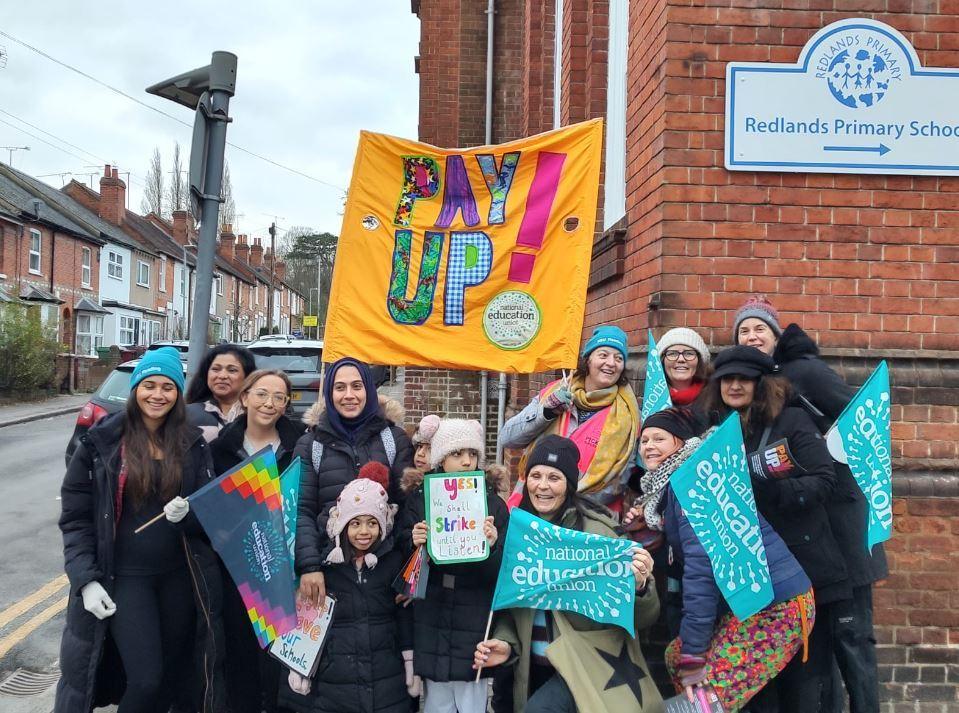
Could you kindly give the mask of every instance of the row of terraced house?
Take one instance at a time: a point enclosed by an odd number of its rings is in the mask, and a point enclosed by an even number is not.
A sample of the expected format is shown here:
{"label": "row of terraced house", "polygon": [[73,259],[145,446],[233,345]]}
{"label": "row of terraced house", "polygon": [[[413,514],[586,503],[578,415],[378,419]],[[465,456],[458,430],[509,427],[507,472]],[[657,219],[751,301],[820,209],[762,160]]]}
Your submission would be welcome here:
{"label": "row of terraced house", "polygon": [[[60,190],[0,162],[0,302],[37,309],[66,351],[85,356],[96,356],[98,347],[133,347],[147,345],[158,340],[188,338],[194,298],[197,230],[188,211],[174,211],[170,220],[152,213],[143,216],[127,209],[126,185],[114,167],[106,166],[97,192],[74,179]],[[305,298],[285,282],[286,266],[257,240],[234,234],[230,225],[220,226],[210,309],[210,341],[250,341],[268,326],[287,334],[300,325]],[[272,320],[268,317],[270,284],[274,289]]]}

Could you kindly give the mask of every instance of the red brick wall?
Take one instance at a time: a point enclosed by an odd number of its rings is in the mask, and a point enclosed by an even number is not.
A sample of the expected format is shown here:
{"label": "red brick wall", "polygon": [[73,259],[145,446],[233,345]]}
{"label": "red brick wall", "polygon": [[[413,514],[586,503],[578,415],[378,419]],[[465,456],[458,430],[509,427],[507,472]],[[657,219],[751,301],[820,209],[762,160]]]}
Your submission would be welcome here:
{"label": "red brick wall", "polygon": [[[632,100],[634,113],[627,139],[630,170],[628,262],[630,277],[608,293],[609,301],[628,306],[624,325],[636,340],[647,326],[697,326],[714,344],[727,344],[733,311],[751,291],[772,294],[785,320],[799,322],[824,346],[959,350],[959,275],[951,265],[959,256],[959,178],[794,174],[727,172],[723,167],[724,74],[727,61],[795,62],[802,45],[823,25],[855,14],[892,24],[914,43],[924,66],[956,66],[959,35],[954,6],[937,2],[826,0],[790,3],[795,9],[778,9],[783,3],[733,0],[730,7],[690,7],[688,2],[639,3],[654,23],[656,12],[664,9],[668,30],[657,63],[639,50],[652,34],[645,26],[634,31],[628,86],[640,88],[653,76],[661,77],[663,95],[643,91]],[[635,184],[639,167],[660,159],[664,166],[652,199]],[[647,316],[646,301],[655,295],[662,306]],[[652,142],[646,130],[650,116],[656,117]]]}

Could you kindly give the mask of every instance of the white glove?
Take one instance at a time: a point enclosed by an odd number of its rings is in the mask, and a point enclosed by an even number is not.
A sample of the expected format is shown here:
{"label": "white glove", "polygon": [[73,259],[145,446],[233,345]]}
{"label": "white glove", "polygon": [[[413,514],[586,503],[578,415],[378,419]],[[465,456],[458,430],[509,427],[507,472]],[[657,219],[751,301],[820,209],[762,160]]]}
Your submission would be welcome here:
{"label": "white glove", "polygon": [[413,664],[413,650],[404,650],[402,654],[404,662],[405,676],[405,682],[409,696],[416,698],[420,697],[422,690],[422,678],[414,673]]}
{"label": "white glove", "polygon": [[93,580],[80,589],[80,593],[85,610],[92,614],[98,619],[103,620],[115,614],[116,610],[116,605],[99,582]]}
{"label": "white glove", "polygon": [[296,693],[305,696],[309,694],[311,686],[311,680],[303,676],[296,672],[291,670],[289,673],[288,681],[291,689]]}
{"label": "white glove", "polygon": [[164,507],[164,513],[167,520],[172,523],[177,523],[183,520],[189,512],[189,502],[184,498],[177,496],[168,502]]}

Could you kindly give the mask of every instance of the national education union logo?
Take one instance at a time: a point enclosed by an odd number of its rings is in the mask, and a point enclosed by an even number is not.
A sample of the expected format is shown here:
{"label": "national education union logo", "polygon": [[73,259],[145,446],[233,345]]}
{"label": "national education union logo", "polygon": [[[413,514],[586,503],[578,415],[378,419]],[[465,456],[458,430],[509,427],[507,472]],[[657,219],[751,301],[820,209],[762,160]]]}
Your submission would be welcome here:
{"label": "national education union logo", "polygon": [[904,68],[907,64],[906,56],[896,41],[875,29],[861,25],[844,28],[824,40],[817,49],[816,66],[816,76],[826,79],[830,92],[836,100],[845,106],[855,109],[874,106],[884,98],[894,81],[901,81]]}

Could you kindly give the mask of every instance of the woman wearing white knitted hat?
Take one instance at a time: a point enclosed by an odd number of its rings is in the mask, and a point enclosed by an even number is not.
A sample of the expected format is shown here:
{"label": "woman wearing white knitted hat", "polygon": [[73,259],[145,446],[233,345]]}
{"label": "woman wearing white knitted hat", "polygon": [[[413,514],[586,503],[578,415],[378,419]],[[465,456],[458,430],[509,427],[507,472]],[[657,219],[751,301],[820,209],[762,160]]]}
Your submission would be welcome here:
{"label": "woman wearing white knitted hat", "polygon": [[[414,673],[423,679],[425,688],[424,713],[484,713],[487,709],[488,681],[495,671],[485,671],[479,682],[472,667],[475,643],[483,639],[502,555],[502,545],[509,517],[505,502],[499,494],[509,482],[505,467],[493,465],[486,470],[487,517],[483,528],[490,548],[490,556],[482,562],[450,564],[430,563],[425,598],[413,602],[414,628]],[[431,438],[430,461],[431,472],[453,473],[478,471],[484,468],[485,437],[482,425],[477,420],[441,419]],[[422,473],[409,468],[404,475],[406,500],[400,521],[398,538],[408,549],[424,545],[428,538]]]}
{"label": "woman wearing white knitted hat", "polygon": [[671,329],[661,336],[657,344],[670,393],[670,397],[674,406],[687,406],[693,403],[706,383],[707,369],[710,359],[710,352],[703,339],[692,329],[681,327]]}

